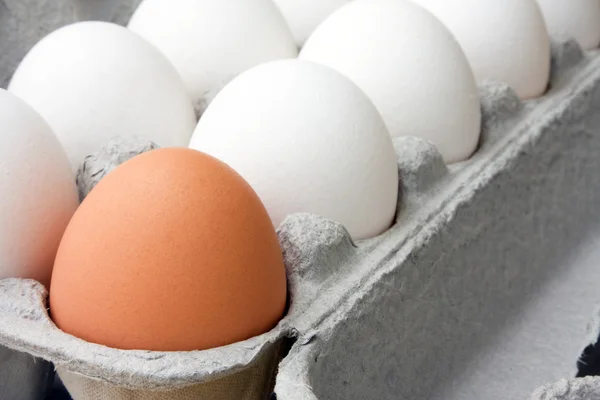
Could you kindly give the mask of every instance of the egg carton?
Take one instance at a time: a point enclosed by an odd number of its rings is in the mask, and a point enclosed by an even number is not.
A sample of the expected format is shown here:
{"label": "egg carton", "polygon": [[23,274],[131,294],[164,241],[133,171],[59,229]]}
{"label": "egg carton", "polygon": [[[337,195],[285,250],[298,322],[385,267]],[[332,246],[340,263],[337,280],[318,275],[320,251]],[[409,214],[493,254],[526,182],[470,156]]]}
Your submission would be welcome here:
{"label": "egg carton", "polygon": [[0,347],[0,399],[42,399],[46,388],[52,386],[54,377],[53,368],[51,364],[40,359],[37,359],[25,353],[18,352],[4,347]]}
{"label": "egg carton", "polygon": [[[484,124],[480,147],[470,160],[447,167],[432,144],[411,137],[395,139],[402,182],[397,221],[391,229],[375,239],[354,243],[341,225],[312,215],[292,215],[277,229],[288,271],[291,304],[284,320],[272,331],[247,341],[205,351],[174,353],[117,350],[89,343],[60,332],[48,317],[46,288],[33,281],[16,279],[0,281],[0,388],[0,400],[44,399],[55,367],[75,399],[267,399],[302,400],[359,399],[527,399],[537,386],[567,378],[536,390],[531,399],[590,399],[600,392],[600,382],[595,378],[575,378],[577,358],[585,346],[597,340],[600,326],[595,319],[585,328],[600,294],[594,287],[600,268],[595,268],[595,248],[600,248],[600,180],[595,178],[600,164],[600,55],[596,52],[584,54],[573,40],[558,40],[553,47],[553,73],[550,91],[539,99],[521,102],[507,86],[491,82],[481,87]],[[44,34],[74,20],[100,12],[124,24],[123,9],[136,2],[121,2],[121,11],[87,1],[4,0],[0,6],[0,45],[9,50],[0,61],[0,78],[5,83],[20,56]],[[138,149],[131,143],[91,160],[94,166],[108,170]],[[28,24],[44,24],[21,36],[13,30]],[[93,183],[87,177],[80,182],[82,197]],[[4,41],[11,31],[12,43]]]}
{"label": "egg carton", "polygon": [[[48,367],[52,362],[74,399],[266,399],[270,396],[285,400],[460,398],[485,399],[527,398],[538,386],[562,377],[575,376],[576,361],[583,348],[597,338],[598,329],[585,330],[586,306],[600,301],[600,291],[588,290],[582,298],[572,295],[581,287],[573,287],[555,301],[559,306],[547,313],[553,323],[550,329],[525,312],[534,300],[550,298],[541,291],[555,276],[569,284],[571,276],[581,276],[593,286],[597,272],[589,263],[570,259],[582,253],[581,244],[595,238],[600,219],[600,181],[595,176],[600,167],[600,55],[593,53],[584,54],[573,40],[554,44],[552,86],[544,97],[522,103],[507,86],[490,82],[481,87],[484,122],[480,147],[470,160],[447,167],[436,149],[428,142],[409,137],[395,139],[401,178],[397,223],[377,238],[354,243],[342,225],[308,213],[289,216],[277,230],[288,271],[290,304],[285,318],[271,332],[242,342],[210,350],[190,352],[123,351],[89,343],[59,331],[48,316],[46,289],[36,281],[17,279],[0,280],[0,345],[28,366],[26,374],[0,375],[0,387],[13,388],[0,394],[0,398],[13,400],[42,398],[48,386]],[[121,147],[113,143],[87,160],[78,183],[84,194],[107,171],[134,154],[141,145],[125,141]],[[538,352],[517,351],[499,340],[504,334],[523,340],[515,346],[539,344]],[[580,385],[597,390],[594,379],[550,385],[544,393],[556,392],[559,385]],[[508,335],[516,321],[521,324],[517,335]],[[5,371],[13,363],[5,362],[0,368]],[[539,369],[540,364],[552,364],[551,368]]]}

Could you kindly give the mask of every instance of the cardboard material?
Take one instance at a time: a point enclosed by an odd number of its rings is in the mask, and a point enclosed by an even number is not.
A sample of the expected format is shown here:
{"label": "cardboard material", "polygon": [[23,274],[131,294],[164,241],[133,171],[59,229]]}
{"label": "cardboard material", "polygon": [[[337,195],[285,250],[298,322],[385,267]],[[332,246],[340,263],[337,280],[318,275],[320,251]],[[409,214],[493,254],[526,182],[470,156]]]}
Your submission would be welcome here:
{"label": "cardboard material", "polygon": [[80,200],[83,200],[102,178],[115,168],[126,161],[142,153],[158,148],[154,142],[138,137],[132,137],[126,138],[118,137],[112,139],[96,153],[91,154],[84,159],[77,172],[77,181]]}
{"label": "cardboard material", "polygon": [[276,345],[272,350],[267,352],[257,361],[243,371],[218,379],[178,389],[158,390],[134,390],[108,384],[99,379],[95,379],[59,368],[58,372],[73,399],[98,400],[127,400],[133,398],[143,400],[160,400],[164,399],[177,400],[244,400],[267,399],[271,393],[276,365],[279,360],[279,349]]}
{"label": "cardboard material", "polygon": [[71,0],[74,4],[80,19],[85,20],[98,20],[116,23],[123,26],[128,23],[133,13],[141,1],[142,0]]}
{"label": "cardboard material", "polygon": [[[8,399],[41,399],[46,389],[49,362],[54,363],[69,388],[81,399],[101,399],[116,392],[116,397],[171,398],[174,393],[248,373],[250,382],[261,382],[258,398],[266,398],[277,360],[285,354],[280,346],[292,347],[280,364],[274,389],[278,400],[397,399],[553,399],[586,400],[600,394],[600,382],[595,378],[574,379],[578,355],[588,344],[596,342],[600,328],[594,306],[600,299],[595,287],[600,231],[600,89],[600,53],[583,53],[574,40],[553,45],[552,84],[546,96],[522,103],[505,84],[487,83],[481,86],[484,131],[477,153],[468,161],[445,168],[437,151],[429,144],[410,137],[395,140],[401,179],[397,224],[378,238],[355,243],[341,225],[312,215],[300,214],[287,218],[277,230],[287,264],[291,298],[288,314],[273,331],[246,341],[208,351],[167,353],[142,351],[122,351],[88,343],[58,331],[47,315],[45,289],[35,281],[12,279],[0,281],[0,345],[18,352],[0,351],[25,361],[26,372],[14,375],[0,372],[0,392],[16,394]],[[258,381],[249,370],[263,368]]]}
{"label": "cardboard material", "polygon": [[[320,294],[307,309],[318,325],[303,321],[295,326],[301,335],[281,365],[276,387],[278,400],[315,399],[527,399],[538,385],[575,376],[577,359],[584,345],[596,340],[598,331],[586,335],[585,326],[599,297],[596,287],[598,238],[600,187],[596,172],[600,167],[600,60],[596,52],[585,56],[573,41],[553,45],[553,79],[550,90],[542,98],[521,103],[505,85],[486,84],[482,88],[485,131],[478,152],[466,163],[451,166],[446,176],[429,156],[429,166],[402,168],[405,194],[397,226],[382,236],[337,254],[339,265],[329,259],[327,268],[336,270],[336,279],[317,290]],[[418,192],[416,183],[435,177],[434,182]],[[413,155],[415,162],[426,163],[426,156]]]}
{"label": "cardboard material", "polygon": [[555,383],[549,384],[542,387],[535,391],[530,400],[583,400],[600,398],[600,378],[596,377],[584,377],[586,378],[563,379]]}
{"label": "cardboard material", "polygon": [[28,354],[14,351],[4,347],[0,347],[0,399],[15,400],[44,400],[47,388],[51,387],[54,376],[54,369],[50,363],[40,359],[37,359]]}

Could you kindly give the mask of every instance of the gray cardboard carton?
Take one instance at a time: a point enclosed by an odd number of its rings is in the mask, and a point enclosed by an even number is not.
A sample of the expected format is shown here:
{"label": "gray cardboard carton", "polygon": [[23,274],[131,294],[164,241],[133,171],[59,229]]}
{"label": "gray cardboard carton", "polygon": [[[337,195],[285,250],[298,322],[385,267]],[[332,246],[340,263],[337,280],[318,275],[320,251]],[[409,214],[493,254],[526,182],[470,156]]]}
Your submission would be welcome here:
{"label": "gray cardboard carton", "polygon": [[[600,394],[600,383],[595,377],[575,378],[577,361],[584,347],[598,339],[597,306],[600,301],[600,234],[600,53],[583,53],[573,40],[557,40],[553,48],[553,75],[550,90],[540,99],[521,102],[507,86],[491,82],[480,87],[484,120],[480,149],[467,162],[445,167],[437,150],[428,142],[408,137],[395,140],[401,179],[397,224],[375,239],[354,243],[340,224],[308,214],[291,215],[277,230],[288,270],[290,305],[287,315],[273,331],[246,341],[206,351],[171,353],[117,350],[85,342],[59,331],[48,317],[45,288],[30,280],[11,279],[0,281],[0,400],[43,399],[54,365],[76,400],[210,398],[191,391],[230,385],[228,379],[243,383],[238,399],[267,399],[273,389],[278,400],[390,399],[590,399]],[[72,5],[77,19],[91,19],[95,14],[124,24],[132,3],[80,1],[72,1],[58,26],[71,20]],[[124,142],[121,158],[112,143],[110,158],[105,148],[88,160],[94,167],[109,170],[135,151]],[[2,40],[0,46],[19,47],[8,64],[3,58],[0,68],[5,80],[31,42]],[[79,184],[83,196],[94,184],[82,173]],[[225,398],[232,393],[222,394],[213,389],[212,398]]]}
{"label": "gray cardboard carton", "polygon": [[[575,378],[576,362],[584,347],[598,340],[598,324],[586,332],[586,322],[595,314],[594,305],[600,301],[598,286],[600,275],[600,178],[600,60],[596,52],[584,56],[574,41],[556,43],[553,49],[553,78],[548,93],[535,101],[520,102],[506,86],[492,84],[481,87],[485,124],[480,148],[470,160],[445,171],[433,151],[409,138],[396,140],[403,190],[397,225],[382,236],[339,251],[335,259],[312,264],[336,276],[325,288],[320,288],[309,312],[317,315],[296,325],[300,333],[288,356],[281,363],[276,386],[277,398],[286,400],[389,399],[527,399],[538,386],[564,378]],[[599,393],[596,379],[583,379],[539,389],[533,399],[551,395],[558,385],[586,388],[571,393],[569,399],[591,399],[584,393]]]}

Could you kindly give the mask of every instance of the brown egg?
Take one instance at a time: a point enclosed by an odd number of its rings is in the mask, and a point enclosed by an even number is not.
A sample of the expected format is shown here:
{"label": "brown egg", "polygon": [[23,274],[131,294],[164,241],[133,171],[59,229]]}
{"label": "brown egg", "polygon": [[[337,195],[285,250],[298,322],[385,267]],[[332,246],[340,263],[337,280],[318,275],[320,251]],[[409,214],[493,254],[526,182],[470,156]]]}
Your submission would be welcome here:
{"label": "brown egg", "polygon": [[135,157],[112,171],[93,189],[72,218],[61,242],[56,259],[50,289],[50,309],[53,320],[60,329],[81,339],[115,348],[166,351],[202,350],[232,343],[264,333],[274,327],[283,315],[286,299],[286,281],[284,264],[276,234],[265,208],[252,188],[231,168],[217,159],[195,150],[170,148],[155,150]]}

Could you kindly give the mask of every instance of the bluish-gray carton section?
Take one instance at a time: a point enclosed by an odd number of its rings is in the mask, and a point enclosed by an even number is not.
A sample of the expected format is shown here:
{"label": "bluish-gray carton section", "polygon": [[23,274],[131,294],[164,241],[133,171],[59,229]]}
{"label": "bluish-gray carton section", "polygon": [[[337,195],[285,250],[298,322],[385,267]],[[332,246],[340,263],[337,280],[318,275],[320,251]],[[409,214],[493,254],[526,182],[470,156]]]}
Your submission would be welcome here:
{"label": "bluish-gray carton section", "polygon": [[0,399],[15,400],[25,399],[38,400],[44,400],[47,388],[52,386],[54,375],[52,365],[28,354],[15,351],[4,347],[0,347]]}
{"label": "bluish-gray carton section", "polygon": [[[598,339],[586,336],[585,320],[591,317],[594,303],[600,301],[600,291],[593,290],[600,277],[600,255],[582,262],[580,253],[599,246],[600,198],[600,60],[595,53],[584,59],[573,40],[554,46],[554,76],[550,90],[543,98],[521,104],[508,89],[492,85],[484,89],[485,130],[480,150],[468,162],[451,168],[448,176],[422,193],[405,193],[403,209],[396,228],[349,251],[345,263],[354,272],[326,291],[314,302],[328,305],[330,311],[314,329],[304,329],[280,368],[276,388],[278,400],[320,399],[525,399],[539,386],[557,379],[575,377],[577,358],[584,346]],[[540,317],[528,311],[543,309],[535,304],[538,299],[554,299],[553,307]],[[410,183],[426,180],[432,170],[424,167],[425,177],[403,177]],[[583,286],[564,287],[575,281]]]}

